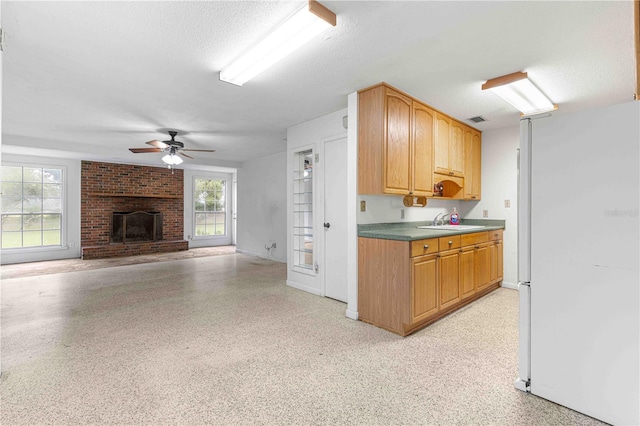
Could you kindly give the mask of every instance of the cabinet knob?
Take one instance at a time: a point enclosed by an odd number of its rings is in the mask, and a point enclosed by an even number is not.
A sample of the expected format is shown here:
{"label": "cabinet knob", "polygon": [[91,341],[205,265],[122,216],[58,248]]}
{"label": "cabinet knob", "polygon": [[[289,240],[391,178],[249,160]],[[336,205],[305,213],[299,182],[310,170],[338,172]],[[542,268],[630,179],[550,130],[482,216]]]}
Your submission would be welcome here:
{"label": "cabinet knob", "polygon": [[477,245],[473,247],[476,249],[479,249],[479,246]]}
{"label": "cabinet knob", "polygon": [[425,250],[429,248],[429,245],[425,244],[424,247]]}
{"label": "cabinet knob", "polygon": [[453,243],[453,241],[449,240],[448,243],[450,245],[454,244]]}

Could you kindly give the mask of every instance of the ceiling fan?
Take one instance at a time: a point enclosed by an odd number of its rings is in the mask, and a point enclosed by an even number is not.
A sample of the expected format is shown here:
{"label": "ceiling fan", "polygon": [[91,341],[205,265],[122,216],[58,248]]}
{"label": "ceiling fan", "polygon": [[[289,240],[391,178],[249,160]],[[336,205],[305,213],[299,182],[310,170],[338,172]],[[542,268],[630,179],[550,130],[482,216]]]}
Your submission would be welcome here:
{"label": "ceiling fan", "polygon": [[153,146],[153,148],[130,148],[130,152],[137,153],[167,152],[167,154],[162,158],[163,162],[167,163],[169,166],[181,164],[183,161],[177,154],[191,159],[195,159],[182,151],[201,152],[215,152],[215,150],[197,149],[184,149],[184,143],[175,140],[175,136],[179,133],[175,131],[168,131],[171,138],[171,140],[162,141],[152,140],[145,143]]}

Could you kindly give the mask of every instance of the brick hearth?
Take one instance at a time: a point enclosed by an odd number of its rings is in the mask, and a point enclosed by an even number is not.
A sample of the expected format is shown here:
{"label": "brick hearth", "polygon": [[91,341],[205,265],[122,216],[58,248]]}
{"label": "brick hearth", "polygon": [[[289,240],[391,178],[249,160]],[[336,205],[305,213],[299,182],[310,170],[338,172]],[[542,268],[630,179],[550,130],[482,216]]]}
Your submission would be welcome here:
{"label": "brick hearth", "polygon": [[[81,242],[83,259],[94,259],[118,256],[126,256],[188,250],[188,242],[183,239],[184,217],[184,171],[179,169],[170,170],[166,168],[83,161],[81,179]],[[111,216],[114,211],[154,211],[163,213],[163,239],[158,241],[124,243],[111,243]]]}

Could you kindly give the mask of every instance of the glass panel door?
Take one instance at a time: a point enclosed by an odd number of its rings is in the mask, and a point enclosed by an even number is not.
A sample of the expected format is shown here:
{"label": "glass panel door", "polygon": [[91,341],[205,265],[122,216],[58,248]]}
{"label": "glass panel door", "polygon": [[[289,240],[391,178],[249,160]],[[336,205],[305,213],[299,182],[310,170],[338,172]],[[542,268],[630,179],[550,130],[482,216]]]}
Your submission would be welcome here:
{"label": "glass panel door", "polygon": [[312,149],[294,153],[293,178],[293,266],[313,270],[314,254],[313,217],[313,151]]}

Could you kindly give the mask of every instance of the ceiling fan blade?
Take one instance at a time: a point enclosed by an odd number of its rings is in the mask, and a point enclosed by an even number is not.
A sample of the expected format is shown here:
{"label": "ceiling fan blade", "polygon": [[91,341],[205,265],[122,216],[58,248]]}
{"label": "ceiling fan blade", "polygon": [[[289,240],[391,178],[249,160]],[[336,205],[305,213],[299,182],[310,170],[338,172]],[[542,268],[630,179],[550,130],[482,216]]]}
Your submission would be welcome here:
{"label": "ceiling fan blade", "polygon": [[146,143],[160,149],[164,149],[169,147],[169,145],[168,145],[163,142],[157,140],[147,141]]}
{"label": "ceiling fan blade", "polygon": [[193,159],[195,158],[183,153],[181,149],[180,151],[177,151],[178,154],[191,159]]}
{"label": "ceiling fan blade", "polygon": [[181,151],[185,151],[202,152],[215,152],[215,150],[197,149],[181,149]]}
{"label": "ceiling fan blade", "polygon": [[163,150],[159,148],[130,148],[129,150],[134,153],[144,153],[159,152],[163,152]]}

